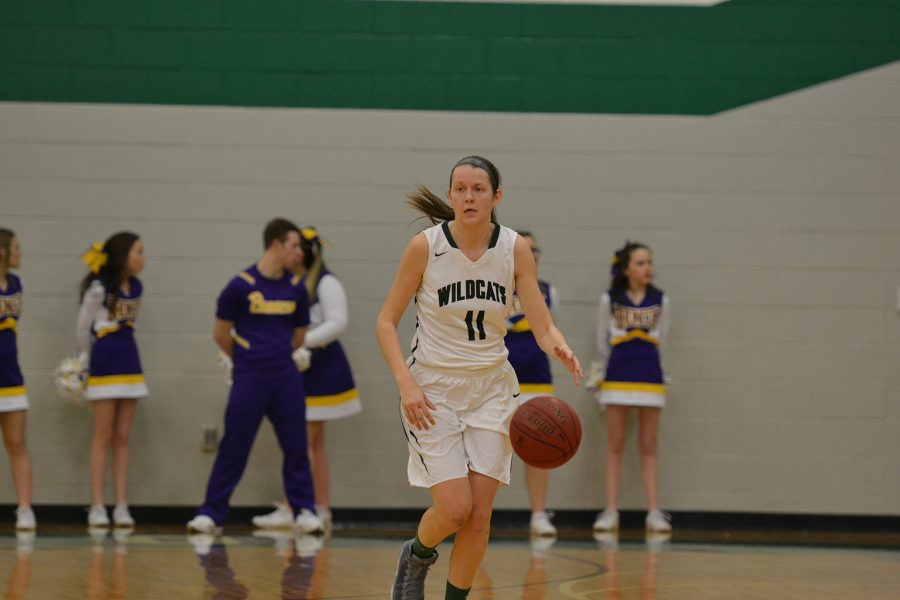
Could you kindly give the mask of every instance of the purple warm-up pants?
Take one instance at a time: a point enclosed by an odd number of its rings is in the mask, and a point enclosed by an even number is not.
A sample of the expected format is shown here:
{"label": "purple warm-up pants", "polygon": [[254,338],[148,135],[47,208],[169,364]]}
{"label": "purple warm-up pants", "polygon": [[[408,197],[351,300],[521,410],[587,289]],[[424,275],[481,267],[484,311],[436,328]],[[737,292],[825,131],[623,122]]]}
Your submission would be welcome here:
{"label": "purple warm-up pants", "polygon": [[251,449],[263,417],[267,416],[273,425],[276,436],[283,453],[282,475],[287,499],[295,512],[303,508],[314,510],[314,495],[308,455],[305,410],[305,396],[301,374],[292,368],[292,372],[277,375],[265,374],[236,373],[226,409],[224,433],[208,483],[204,504],[200,508],[197,514],[210,516],[219,526],[224,523],[228,515],[230,498],[244,472]]}

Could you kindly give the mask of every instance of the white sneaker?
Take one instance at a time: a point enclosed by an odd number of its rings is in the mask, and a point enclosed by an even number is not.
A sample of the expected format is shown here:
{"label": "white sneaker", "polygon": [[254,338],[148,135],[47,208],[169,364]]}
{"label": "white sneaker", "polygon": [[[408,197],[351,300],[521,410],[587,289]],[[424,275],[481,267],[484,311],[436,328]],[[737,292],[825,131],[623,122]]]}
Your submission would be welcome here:
{"label": "white sneaker", "polygon": [[113,521],[116,527],[130,528],[135,526],[135,522],[130,513],[127,504],[119,504],[114,507],[113,514]]}
{"label": "white sneaker", "polygon": [[36,530],[36,520],[33,511],[30,507],[21,507],[21,506],[16,509],[16,531],[29,530]]}
{"label": "white sneaker", "polygon": [[316,505],[316,511],[315,511],[322,523],[323,528],[325,532],[331,531],[333,527],[333,523],[332,514],[329,508],[324,507]]}
{"label": "white sneaker", "polygon": [[671,521],[671,515],[668,514],[659,510],[652,510],[647,513],[645,522],[647,530],[659,532],[669,532],[672,530]]}
{"label": "white sneaker", "polygon": [[277,502],[274,502],[276,510],[264,515],[254,516],[252,520],[253,526],[263,529],[273,529],[290,528],[294,523],[294,516],[292,510],[288,505]]}
{"label": "white sneaker", "polygon": [[547,536],[552,537],[557,535],[557,528],[550,522],[550,514],[544,511],[533,512],[531,516],[530,527],[530,532],[532,536]]}
{"label": "white sneaker", "polygon": [[209,516],[205,515],[197,515],[187,523],[187,527],[188,531],[204,534],[213,535],[219,533],[221,530]]}
{"label": "white sneaker", "polygon": [[105,506],[101,505],[94,505],[90,507],[87,519],[89,527],[109,527],[110,521]]}
{"label": "white sneaker", "polygon": [[294,522],[296,529],[302,534],[323,533],[323,525],[321,520],[313,511],[303,508],[297,516]]}
{"label": "white sneaker", "polygon": [[619,526],[619,514],[617,510],[606,509],[598,515],[592,526],[593,531],[611,531],[618,530]]}

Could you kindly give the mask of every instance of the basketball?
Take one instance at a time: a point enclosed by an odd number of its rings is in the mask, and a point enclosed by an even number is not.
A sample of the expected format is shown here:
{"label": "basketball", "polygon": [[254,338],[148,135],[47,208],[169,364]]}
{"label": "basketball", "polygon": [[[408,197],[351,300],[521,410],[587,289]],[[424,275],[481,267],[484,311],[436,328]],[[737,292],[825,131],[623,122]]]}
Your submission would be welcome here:
{"label": "basketball", "polygon": [[561,399],[551,396],[539,396],[528,401],[519,406],[513,416],[510,427],[510,438],[514,451],[527,465],[546,469],[558,467],[570,460],[577,452],[581,439],[581,427],[579,418],[573,409]]}

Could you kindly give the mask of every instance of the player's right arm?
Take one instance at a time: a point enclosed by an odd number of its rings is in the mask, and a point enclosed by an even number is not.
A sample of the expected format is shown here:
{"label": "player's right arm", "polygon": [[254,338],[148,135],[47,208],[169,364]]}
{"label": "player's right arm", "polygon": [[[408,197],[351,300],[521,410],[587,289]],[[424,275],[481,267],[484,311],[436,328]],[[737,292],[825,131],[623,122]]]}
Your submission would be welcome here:
{"label": "player's right arm", "polygon": [[234,322],[216,318],[213,331],[213,340],[228,357],[232,356],[234,341],[231,332],[234,326]]}
{"label": "player's right arm", "polygon": [[400,321],[416,291],[420,286],[428,261],[429,246],[425,235],[420,233],[412,239],[403,253],[395,279],[377,319],[376,335],[380,348],[400,390],[402,410],[404,415],[410,424],[418,429],[428,429],[430,421],[432,425],[436,422],[429,412],[435,408],[426,398],[409,371],[401,347],[397,330]]}

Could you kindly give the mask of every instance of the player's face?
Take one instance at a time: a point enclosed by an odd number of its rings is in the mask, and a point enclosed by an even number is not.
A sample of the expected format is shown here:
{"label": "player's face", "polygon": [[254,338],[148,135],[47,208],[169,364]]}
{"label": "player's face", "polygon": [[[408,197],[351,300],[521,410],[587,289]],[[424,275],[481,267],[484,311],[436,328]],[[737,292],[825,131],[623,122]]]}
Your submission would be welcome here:
{"label": "player's face", "polygon": [[126,265],[129,275],[138,275],[144,268],[146,258],[144,252],[144,248],[141,240],[137,240],[132,246],[129,252]]}
{"label": "player's face", "polygon": [[15,269],[19,267],[22,255],[17,237],[12,237],[9,248],[9,254],[7,264],[7,268]]}
{"label": "player's face", "polygon": [[295,231],[290,231],[283,242],[276,242],[281,244],[279,256],[283,269],[292,270],[297,268],[302,258],[302,251],[299,234]]}
{"label": "player's face", "polygon": [[624,273],[631,283],[646,286],[652,281],[654,274],[654,269],[652,255],[647,249],[639,248],[631,253],[631,256],[627,267],[624,271]]}
{"label": "player's face", "polygon": [[486,171],[470,165],[459,165],[453,172],[451,176],[451,183],[448,195],[457,222],[472,224],[490,220],[491,211],[500,201],[503,193],[499,190],[492,192],[490,179]]}

